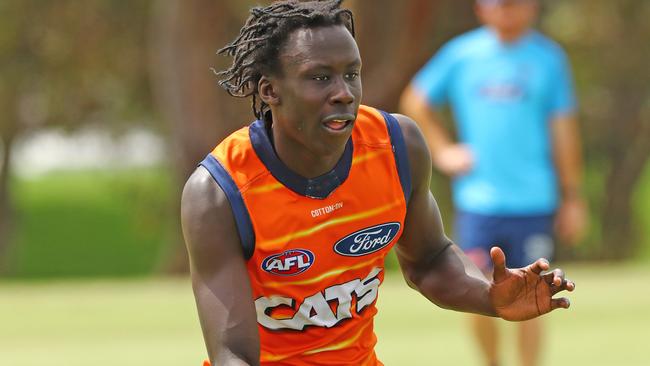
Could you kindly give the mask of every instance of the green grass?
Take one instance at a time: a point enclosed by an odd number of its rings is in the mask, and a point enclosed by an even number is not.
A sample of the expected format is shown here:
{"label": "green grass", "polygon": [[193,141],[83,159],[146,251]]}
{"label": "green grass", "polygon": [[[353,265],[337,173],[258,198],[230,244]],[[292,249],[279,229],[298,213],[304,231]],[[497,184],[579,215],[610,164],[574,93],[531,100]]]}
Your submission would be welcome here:
{"label": "green grass", "polygon": [[15,277],[125,276],[150,273],[159,262],[165,247],[178,229],[178,222],[171,213],[172,186],[169,172],[161,169],[138,170],[59,172],[31,180],[15,179],[12,183],[12,198],[16,208],[14,237],[7,259],[8,275]]}
{"label": "green grass", "polygon": [[[569,311],[558,310],[545,318],[548,328],[543,365],[611,365],[632,366],[650,365],[650,353],[647,349],[647,337],[650,324],[650,293],[648,285],[650,278],[650,269],[646,267],[626,267],[618,266],[586,267],[574,266],[567,269],[568,276],[577,283],[577,290],[569,295],[573,304]],[[480,365],[480,358],[465,324],[466,315],[432,308],[427,301],[404,286],[398,286],[398,273],[391,275],[396,281],[387,282],[387,290],[380,295],[379,304],[380,312],[377,319],[378,353],[387,365]],[[502,321],[502,350],[510,365],[515,365],[516,324]]]}
{"label": "green grass", "polygon": [[639,228],[640,248],[637,258],[640,262],[646,262],[650,261],[650,225],[647,224],[650,223],[650,160],[646,165],[644,172],[641,178],[632,198],[633,203],[632,204],[635,215],[637,226]]}
{"label": "green grass", "polygon": [[[200,365],[205,352],[188,279],[143,279],[137,280],[35,282],[0,281],[0,365],[23,366],[85,366]],[[574,266],[568,266],[567,271],[577,284],[577,291],[571,295],[572,307],[569,311],[558,311],[546,317],[549,328],[543,365],[603,366],[615,365],[632,366],[650,365],[647,336],[650,323],[650,290],[650,269],[642,266]],[[478,357],[461,314],[436,308],[406,286],[397,273],[390,273],[380,291],[376,329],[379,340],[377,352],[386,365],[479,365]],[[513,360],[513,324],[504,324],[505,337],[503,346],[509,360]]]}

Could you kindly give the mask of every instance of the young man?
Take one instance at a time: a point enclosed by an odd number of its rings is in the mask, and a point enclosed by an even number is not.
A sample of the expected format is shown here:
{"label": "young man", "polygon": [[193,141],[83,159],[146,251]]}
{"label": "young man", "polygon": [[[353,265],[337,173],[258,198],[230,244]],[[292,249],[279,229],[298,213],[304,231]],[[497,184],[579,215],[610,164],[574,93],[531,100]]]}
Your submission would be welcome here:
{"label": "young man", "polygon": [[378,288],[384,277],[383,263],[385,255],[394,246],[407,282],[438,306],[513,320],[529,319],[569,305],[567,298],[551,299],[558,291],[575,289],[560,270],[540,274],[550,266],[543,258],[522,269],[506,269],[504,253],[496,247],[491,253],[495,268],[493,281],[488,281],[444,234],[438,209],[429,189],[431,160],[423,137],[414,122],[405,116],[388,114],[360,104],[362,91],[360,77],[361,61],[354,37],[352,13],[339,7],[341,1],[286,1],[252,9],[252,14],[236,40],[222,50],[235,58],[231,67],[222,73],[222,84],[232,96],[252,96],[256,121],[228,137],[213,150],[188,180],[182,197],[182,224],[191,262],[191,274],[197,306],[210,361],[215,365],[382,365],[375,356],[373,324]]}
{"label": "young man", "polygon": [[[538,12],[538,2],[534,0],[478,0],[476,6],[477,15],[485,26],[458,37],[447,43],[416,76],[404,93],[401,102],[402,111],[417,120],[428,142],[434,165],[443,172],[453,177],[453,197],[457,212],[456,230],[458,242],[478,267],[487,273],[492,270],[489,252],[491,245],[499,242],[507,256],[509,266],[520,267],[541,256],[549,258],[553,255],[553,226],[565,243],[575,243],[583,230],[586,218],[585,205],[580,196],[581,170],[580,144],[575,113],[575,101],[569,67],[564,54],[559,46],[531,28]],[[488,365],[499,365],[497,326],[492,318],[473,316],[472,323]],[[541,332],[540,320],[520,323],[519,351],[522,365],[537,365]],[[440,123],[437,111],[443,104],[449,104],[453,111],[460,142],[455,144]]]}

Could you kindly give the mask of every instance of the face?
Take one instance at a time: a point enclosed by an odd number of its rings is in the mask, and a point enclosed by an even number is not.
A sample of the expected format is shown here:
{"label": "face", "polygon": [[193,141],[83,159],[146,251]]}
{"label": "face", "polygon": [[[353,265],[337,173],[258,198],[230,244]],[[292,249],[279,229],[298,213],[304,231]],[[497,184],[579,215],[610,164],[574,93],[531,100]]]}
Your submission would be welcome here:
{"label": "face", "polygon": [[494,29],[506,40],[513,40],[526,32],[533,23],[537,15],[537,0],[478,0],[476,8],[477,15],[482,23]]}
{"label": "face", "polygon": [[295,153],[300,152],[324,155],[341,153],[351,133],[362,95],[362,89],[360,77],[361,63],[360,55],[355,40],[344,26],[329,26],[307,29],[299,29],[290,34],[283,48],[280,52],[281,75],[268,77],[268,81],[261,80],[260,94],[270,106],[273,114],[273,127],[276,149],[287,148]]}

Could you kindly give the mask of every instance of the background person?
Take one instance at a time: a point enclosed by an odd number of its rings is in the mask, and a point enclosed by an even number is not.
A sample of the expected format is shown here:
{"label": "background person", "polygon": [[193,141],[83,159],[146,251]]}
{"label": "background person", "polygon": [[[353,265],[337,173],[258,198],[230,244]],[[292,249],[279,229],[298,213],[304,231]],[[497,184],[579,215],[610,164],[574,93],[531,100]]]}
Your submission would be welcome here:
{"label": "background person", "polygon": [[[453,178],[453,201],[457,211],[456,232],[458,242],[472,261],[486,273],[491,272],[490,247],[498,243],[508,256],[508,266],[520,267],[534,258],[554,256],[553,228],[564,243],[577,243],[583,233],[586,220],[585,204],[580,193],[582,166],[577,122],[575,118],[576,105],[569,66],[565,54],[557,44],[531,28],[538,13],[539,3],[534,0],[478,0],[475,7],[477,16],[485,26],[452,39],[420,70],[403,94],[400,103],[402,112],[417,121],[427,140],[435,167]],[[494,319],[480,316],[472,316],[473,329],[488,365],[500,365],[498,332]],[[537,319],[520,323],[519,354],[522,365],[534,365],[539,362],[541,322]],[[458,134],[458,142],[454,142],[441,123],[438,111],[445,103],[451,107]]]}

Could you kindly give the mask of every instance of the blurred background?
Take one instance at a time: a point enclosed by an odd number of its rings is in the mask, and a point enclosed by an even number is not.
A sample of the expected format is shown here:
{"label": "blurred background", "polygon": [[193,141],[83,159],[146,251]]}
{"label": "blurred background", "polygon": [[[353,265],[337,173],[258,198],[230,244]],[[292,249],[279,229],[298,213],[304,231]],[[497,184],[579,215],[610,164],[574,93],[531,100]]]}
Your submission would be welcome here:
{"label": "blurred background", "polygon": [[[218,87],[211,68],[222,70],[230,60],[214,53],[237,35],[249,8],[260,1],[216,0],[1,0],[0,13],[0,365],[86,365],[90,359],[95,365],[198,364],[205,355],[187,274],[187,258],[181,236],[178,213],[181,187],[195,166],[223,137],[254,119],[248,101],[233,99]],[[561,335],[564,324],[573,322],[562,341],[552,339],[549,360],[561,365],[568,356],[573,364],[649,365],[638,336],[648,324],[650,264],[650,46],[650,0],[545,0],[539,28],[560,43],[568,53],[576,80],[586,167],[585,193],[590,205],[590,229],[581,246],[561,249],[558,260],[581,277],[585,285],[583,307],[582,322],[564,314],[555,317],[554,331]],[[396,112],[399,95],[412,76],[445,41],[476,26],[472,0],[357,0],[344,3],[355,12],[357,36],[363,60],[364,103]],[[422,330],[432,343],[422,345],[421,353],[449,337],[451,350],[469,342],[453,315],[435,310],[436,324]],[[382,344],[382,328],[391,333],[397,321],[379,317],[379,352],[390,366],[404,357],[396,343],[405,338],[387,336]],[[432,188],[448,224],[452,222],[448,179],[434,173]],[[619,346],[603,357],[604,329],[614,329]],[[399,279],[387,279],[386,302],[405,291]],[[562,344],[589,336],[582,357]],[[478,355],[451,355],[449,364],[472,364]],[[404,310],[397,310],[384,316],[397,319]],[[419,358],[407,364],[430,364]],[[609,315],[610,328],[600,323]]]}

